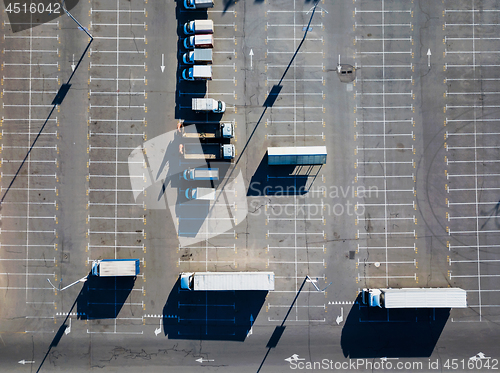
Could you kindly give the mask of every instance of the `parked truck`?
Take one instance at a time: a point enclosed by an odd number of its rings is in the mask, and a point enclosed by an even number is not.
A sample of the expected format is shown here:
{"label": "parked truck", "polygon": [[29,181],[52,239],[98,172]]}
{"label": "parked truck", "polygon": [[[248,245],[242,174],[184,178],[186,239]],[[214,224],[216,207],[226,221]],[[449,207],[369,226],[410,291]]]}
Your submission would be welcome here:
{"label": "parked truck", "polygon": [[217,159],[230,160],[234,158],[235,154],[235,149],[233,144],[211,144],[189,143],[181,144],[179,148],[185,159]]}
{"label": "parked truck", "polygon": [[198,80],[211,80],[212,78],[212,66],[202,65],[196,65],[194,66],[183,70],[182,74],[182,78],[185,80],[193,81]]}
{"label": "parked truck", "polygon": [[243,290],[255,290],[270,291],[274,290],[274,284],[275,276],[273,272],[185,272],[180,274],[180,289],[199,291],[220,291]]}
{"label": "parked truck", "polygon": [[362,303],[372,307],[377,307],[390,309],[393,308],[467,308],[467,294],[465,290],[458,288],[381,288],[379,289],[363,289],[362,294]]}
{"label": "parked truck", "polygon": [[234,138],[234,127],[232,122],[208,123],[199,123],[187,125],[184,121],[181,126],[182,130],[182,136],[188,138],[212,139],[217,138]]}
{"label": "parked truck", "polygon": [[212,20],[195,20],[185,23],[184,28],[184,32],[186,35],[195,34],[212,34],[214,31],[214,25]]}
{"label": "parked truck", "polygon": [[301,147],[268,147],[268,165],[299,165],[322,164],[326,164],[327,154],[326,146],[305,146]]}
{"label": "parked truck", "polygon": [[183,178],[188,181],[190,180],[194,181],[213,180],[219,180],[219,168],[187,168],[183,173]]}
{"label": "parked truck", "polygon": [[213,48],[214,42],[213,35],[211,34],[197,34],[185,38],[184,41],[184,46],[186,49],[201,48]]}
{"label": "parked truck", "polygon": [[187,188],[185,192],[185,195],[187,199],[198,200],[205,200],[214,201],[216,198],[216,189],[212,188],[196,187],[194,188]]}
{"label": "parked truck", "polygon": [[186,64],[205,64],[212,63],[213,57],[212,49],[210,48],[196,48],[192,51],[191,51],[184,53],[183,58],[183,62]]}
{"label": "parked truck", "polygon": [[140,261],[139,259],[104,259],[102,260],[97,260],[93,261],[92,268],[92,275],[103,277],[128,276],[136,276],[140,273],[140,269],[139,265]]}
{"label": "parked truck", "polygon": [[197,112],[210,111],[216,113],[224,113],[226,108],[226,104],[222,101],[209,98],[192,98],[192,110]]}
{"label": "parked truck", "polygon": [[187,9],[195,9],[212,8],[214,5],[214,0],[184,0],[184,7]]}

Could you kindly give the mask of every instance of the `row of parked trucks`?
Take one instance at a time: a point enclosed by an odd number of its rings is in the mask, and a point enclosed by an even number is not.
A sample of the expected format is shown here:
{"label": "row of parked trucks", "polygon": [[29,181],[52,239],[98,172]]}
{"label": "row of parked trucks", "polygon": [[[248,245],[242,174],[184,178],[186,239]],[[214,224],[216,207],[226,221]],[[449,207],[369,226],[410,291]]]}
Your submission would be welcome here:
{"label": "row of parked trucks", "polygon": [[[376,289],[363,289],[361,295],[361,303],[369,307],[374,307],[390,309],[405,308],[467,308],[467,292],[459,288],[378,288]],[[179,275],[180,288],[184,290],[203,291],[227,291],[252,290],[271,291],[275,289],[275,272],[184,272]],[[106,259],[93,261],[91,275],[102,277],[137,276],[140,272],[140,259]],[[203,170],[199,177],[219,177],[217,172]],[[202,188],[192,188],[193,193],[201,193]],[[196,168],[188,172],[197,173]]]}

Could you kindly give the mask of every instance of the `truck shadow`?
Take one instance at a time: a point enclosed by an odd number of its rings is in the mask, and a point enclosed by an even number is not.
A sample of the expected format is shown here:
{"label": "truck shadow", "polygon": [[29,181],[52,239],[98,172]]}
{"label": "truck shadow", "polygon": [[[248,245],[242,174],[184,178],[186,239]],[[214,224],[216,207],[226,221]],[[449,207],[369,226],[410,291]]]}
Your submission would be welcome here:
{"label": "truck shadow", "polygon": [[78,319],[103,319],[116,318],[122,308],[134,285],[135,281],[135,277],[130,276],[110,277],[101,277],[89,275],[77,299],[77,309]]}
{"label": "truck shadow", "polygon": [[430,357],[450,315],[450,308],[390,309],[383,309],[376,307],[368,307],[362,304],[360,294],[351,309],[343,327],[341,338],[341,346],[345,357],[354,358],[411,357]]}
{"label": "truck shadow", "polygon": [[[285,196],[302,195],[308,193],[308,188],[306,188],[306,184],[310,175],[308,174],[299,175],[295,172],[302,167],[301,166],[293,165],[268,166],[267,152],[266,153],[254,173],[250,181],[247,196]],[[268,175],[273,175],[273,177],[269,179]]]}
{"label": "truck shadow", "polygon": [[163,310],[163,320],[164,334],[170,339],[222,340],[235,341],[244,341],[260,311],[267,295],[267,291],[189,291],[180,289],[180,281],[177,280],[168,298]]}

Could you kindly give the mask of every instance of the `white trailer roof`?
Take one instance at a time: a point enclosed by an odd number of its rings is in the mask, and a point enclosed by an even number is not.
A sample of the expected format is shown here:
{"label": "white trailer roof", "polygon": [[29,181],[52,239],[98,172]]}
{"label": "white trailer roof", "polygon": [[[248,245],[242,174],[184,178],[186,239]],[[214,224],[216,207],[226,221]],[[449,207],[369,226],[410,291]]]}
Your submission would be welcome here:
{"label": "white trailer roof", "polygon": [[195,77],[212,77],[212,66],[206,65],[194,65],[193,68],[193,73]]}
{"label": "white trailer roof", "polygon": [[103,261],[99,262],[99,275],[103,277],[110,276],[136,276],[136,260],[120,260],[118,261]]}
{"label": "white trailer roof", "polygon": [[265,291],[274,290],[274,272],[196,272],[194,275],[194,290],[267,290]]}
{"label": "white trailer roof", "polygon": [[381,289],[384,293],[384,302],[385,308],[463,308],[467,307],[466,291],[459,288],[402,288],[400,289]]}
{"label": "white trailer roof", "polygon": [[213,29],[213,20],[207,19],[205,20],[194,20],[195,26],[196,28],[203,29]]}
{"label": "white trailer roof", "polygon": [[268,156],[285,155],[326,155],[327,151],[326,146],[303,146],[301,147],[268,147]]}
{"label": "white trailer roof", "polygon": [[196,34],[195,36],[194,34],[195,44],[212,44],[213,42],[213,35],[211,34]]}

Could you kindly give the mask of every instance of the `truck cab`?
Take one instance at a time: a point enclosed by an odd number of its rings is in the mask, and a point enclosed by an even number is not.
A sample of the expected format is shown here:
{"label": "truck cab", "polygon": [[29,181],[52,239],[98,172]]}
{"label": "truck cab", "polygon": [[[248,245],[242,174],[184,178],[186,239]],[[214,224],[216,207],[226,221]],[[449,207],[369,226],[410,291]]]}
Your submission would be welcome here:
{"label": "truck cab", "polygon": [[186,35],[189,35],[193,34],[198,33],[204,34],[213,33],[213,21],[211,20],[195,20],[185,23],[185,24],[183,28]]}
{"label": "truck cab", "polygon": [[212,111],[215,113],[224,113],[226,109],[226,105],[224,101],[218,101],[217,107]]}
{"label": "truck cab", "polygon": [[184,0],[184,7],[187,9],[195,9],[206,8],[210,8],[214,6],[214,0]]}
{"label": "truck cab", "polygon": [[189,272],[185,272],[180,275],[180,288],[184,290],[192,290],[193,288],[194,277],[194,273]]}
{"label": "truck cab", "polygon": [[376,307],[383,308],[384,306],[384,295],[382,291],[378,289],[363,289],[362,296],[362,303],[371,307]]}

